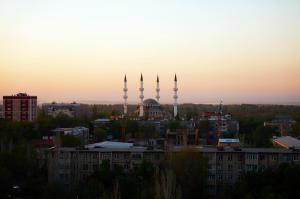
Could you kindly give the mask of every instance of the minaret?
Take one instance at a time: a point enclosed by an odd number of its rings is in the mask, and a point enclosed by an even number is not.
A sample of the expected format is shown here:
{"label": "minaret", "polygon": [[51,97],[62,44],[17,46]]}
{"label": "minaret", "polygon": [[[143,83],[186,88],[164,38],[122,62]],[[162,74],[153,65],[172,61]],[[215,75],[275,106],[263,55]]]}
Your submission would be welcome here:
{"label": "minaret", "polygon": [[157,94],[156,97],[158,103],[160,98],[159,92],[160,92],[159,82],[159,78],[157,74],[157,77],[156,84],[157,82],[156,87],[156,92]]}
{"label": "minaret", "polygon": [[123,95],[124,102],[123,106],[124,110],[124,115],[127,115],[127,97],[128,99],[127,90],[128,92],[127,85],[127,78],[125,73],[124,82],[124,87],[123,92],[124,90],[124,97]]}
{"label": "minaret", "polygon": [[139,89],[140,93],[140,97],[139,95],[140,99],[140,107],[139,116],[142,117],[144,116],[143,102],[144,96],[143,91],[144,93],[143,80],[143,76],[141,73],[140,82],[140,87]]}
{"label": "minaret", "polygon": [[178,93],[177,81],[177,77],[175,73],[174,84],[174,90],[173,88],[174,92],[174,97],[173,95],[174,101],[174,118],[176,117],[178,113],[177,107],[178,103],[177,105],[178,94],[177,91]]}

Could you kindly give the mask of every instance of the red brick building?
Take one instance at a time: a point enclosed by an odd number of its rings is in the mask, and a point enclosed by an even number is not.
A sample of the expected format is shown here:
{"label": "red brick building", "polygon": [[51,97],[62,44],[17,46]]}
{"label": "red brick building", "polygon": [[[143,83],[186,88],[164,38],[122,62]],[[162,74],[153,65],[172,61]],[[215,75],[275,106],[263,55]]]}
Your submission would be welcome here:
{"label": "red brick building", "polygon": [[37,116],[37,96],[30,96],[25,93],[18,93],[17,95],[7,96],[3,96],[4,114],[4,118],[9,120],[20,121],[32,121],[36,120]]}

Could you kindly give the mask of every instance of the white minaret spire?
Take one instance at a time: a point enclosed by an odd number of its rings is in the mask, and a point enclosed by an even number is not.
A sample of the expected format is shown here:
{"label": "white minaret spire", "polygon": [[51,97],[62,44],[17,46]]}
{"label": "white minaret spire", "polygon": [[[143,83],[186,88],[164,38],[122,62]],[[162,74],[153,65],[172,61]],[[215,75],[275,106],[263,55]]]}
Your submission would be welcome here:
{"label": "white minaret spire", "polygon": [[159,103],[160,96],[159,92],[160,92],[159,82],[159,78],[157,74],[156,87],[156,94],[157,92],[156,98]]}
{"label": "white minaret spire", "polygon": [[173,95],[174,101],[174,117],[176,117],[178,113],[177,107],[178,103],[177,104],[178,95],[177,91],[178,93],[177,81],[177,77],[175,73],[174,84],[174,90],[173,88],[174,92],[174,97]]}
{"label": "white minaret spire", "polygon": [[140,107],[139,116],[142,117],[144,116],[143,102],[144,96],[143,91],[144,93],[143,80],[143,76],[141,72],[140,83],[140,87],[139,89],[140,93],[140,97],[139,95],[140,99]]}
{"label": "white minaret spire", "polygon": [[124,110],[124,115],[127,115],[127,97],[128,99],[127,90],[128,92],[127,85],[127,78],[125,73],[124,82],[124,87],[123,92],[124,90],[124,97],[123,95],[124,102],[123,106]]}

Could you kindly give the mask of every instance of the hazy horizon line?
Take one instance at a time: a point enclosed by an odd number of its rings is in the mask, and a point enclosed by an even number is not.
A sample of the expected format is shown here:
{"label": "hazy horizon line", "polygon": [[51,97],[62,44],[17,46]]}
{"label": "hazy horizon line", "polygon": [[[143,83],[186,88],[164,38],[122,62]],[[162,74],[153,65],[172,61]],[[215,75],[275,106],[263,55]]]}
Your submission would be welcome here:
{"label": "hazy horizon line", "polygon": [[[78,104],[97,105],[122,105],[123,103],[122,101],[104,100],[64,100],[60,101],[52,100],[38,100],[38,105],[49,104],[54,102],[57,103],[74,103],[74,102]],[[225,105],[275,105],[294,106],[300,106],[300,102],[293,101],[279,102],[233,102],[229,102],[227,103],[223,101],[222,104]],[[185,101],[183,102],[179,102],[179,105],[189,104],[198,105],[217,105],[220,103],[218,102],[189,102]],[[137,101],[131,101],[126,103],[129,105],[136,105],[140,103]],[[172,105],[173,103],[174,102],[170,102],[162,101],[164,102],[160,102],[160,104],[165,105]],[[3,105],[3,100],[0,100],[0,105]]]}
{"label": "hazy horizon line", "polygon": [[[123,103],[122,101],[104,100],[81,100],[75,101],[77,100],[73,101],[59,101],[61,102],[53,101],[41,101],[37,103],[39,104],[43,104],[55,102],[58,103],[71,103],[75,102],[79,104],[83,104],[94,105],[92,104],[99,105],[122,105]],[[245,104],[252,105],[277,105],[296,106],[300,106],[300,102],[284,102],[280,103],[264,102],[265,103],[257,102],[258,103],[252,102],[253,103],[248,102],[244,102],[228,103],[224,102],[221,104],[226,105],[241,105]],[[218,102],[182,102],[178,104],[181,105],[188,104],[201,105],[217,105],[220,103]],[[171,105],[174,103],[170,102],[160,102],[160,104],[165,105]],[[140,102],[131,101],[133,102],[128,102],[128,105],[136,105]]]}

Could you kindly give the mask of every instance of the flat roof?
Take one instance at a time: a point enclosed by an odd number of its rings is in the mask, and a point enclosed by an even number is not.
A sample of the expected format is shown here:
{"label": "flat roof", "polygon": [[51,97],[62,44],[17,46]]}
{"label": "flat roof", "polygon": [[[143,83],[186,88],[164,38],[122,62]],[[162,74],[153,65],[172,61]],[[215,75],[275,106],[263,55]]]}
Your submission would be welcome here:
{"label": "flat roof", "polygon": [[[291,153],[291,152],[300,154],[300,150],[295,150],[284,148],[236,148],[228,147],[220,148],[211,146],[197,146],[194,148],[200,152],[209,153]],[[67,147],[59,148],[63,151],[69,151],[90,152],[158,152],[162,153],[166,151],[162,149],[149,149],[146,147],[140,147],[136,146],[128,147],[122,147],[115,145],[106,145],[106,147],[99,147],[95,146],[87,147],[88,146],[87,144],[86,148],[75,148]],[[176,146],[171,150],[174,152],[178,152],[185,148],[183,147],[185,146]]]}
{"label": "flat roof", "polygon": [[223,139],[225,138],[220,138],[219,141],[219,143],[234,143],[239,142],[241,141],[237,138],[227,138]]}
{"label": "flat roof", "polygon": [[133,147],[133,143],[121,142],[107,141],[103,141],[105,142],[101,142],[87,145],[84,147],[91,148],[119,148],[117,149],[121,148],[123,149],[125,148],[129,148]]}

